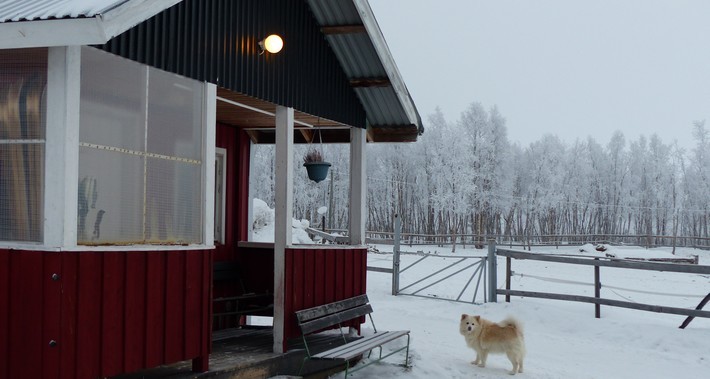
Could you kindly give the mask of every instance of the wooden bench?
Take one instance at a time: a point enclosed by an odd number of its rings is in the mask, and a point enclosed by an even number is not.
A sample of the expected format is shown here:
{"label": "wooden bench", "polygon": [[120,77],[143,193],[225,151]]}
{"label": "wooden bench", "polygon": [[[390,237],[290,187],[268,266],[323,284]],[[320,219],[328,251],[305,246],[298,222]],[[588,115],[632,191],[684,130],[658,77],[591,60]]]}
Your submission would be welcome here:
{"label": "wooden bench", "polygon": [[[302,372],[306,361],[310,359],[342,360],[346,365],[345,378],[349,374],[406,349],[404,367],[408,366],[408,359],[410,335],[409,330],[391,331],[377,331],[372,316],[373,311],[366,294],[332,303],[295,312],[301,332],[306,351],[306,355],[299,371]],[[311,352],[307,342],[306,336],[335,326],[339,329],[344,341],[343,345],[315,354]],[[375,334],[348,342],[343,331],[343,324],[350,320],[361,318],[368,315]],[[350,361],[362,355],[367,352],[369,358],[374,348],[380,349],[378,358],[366,364],[350,370]],[[394,350],[383,356],[382,345],[404,336],[407,336],[407,345]]]}
{"label": "wooden bench", "polygon": [[218,297],[213,299],[213,304],[221,304],[220,311],[215,311],[213,314],[215,326],[221,328],[226,322],[226,317],[239,317],[249,315],[269,315],[273,314],[273,295],[269,292],[260,292],[250,291],[244,283],[243,276],[239,264],[235,262],[215,262],[213,268],[213,281],[215,284],[220,283],[233,283],[237,288],[238,295],[230,296],[226,296]]}

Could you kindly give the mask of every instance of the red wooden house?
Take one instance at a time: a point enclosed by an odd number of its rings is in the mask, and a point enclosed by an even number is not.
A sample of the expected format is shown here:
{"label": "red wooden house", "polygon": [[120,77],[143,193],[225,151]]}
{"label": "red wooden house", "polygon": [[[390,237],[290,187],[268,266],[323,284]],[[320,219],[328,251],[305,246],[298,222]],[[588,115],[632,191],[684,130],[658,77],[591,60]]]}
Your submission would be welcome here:
{"label": "red wooden house", "polygon": [[[236,295],[244,289],[213,281],[215,263],[236,262],[250,291],[269,294],[267,313],[273,316],[273,350],[284,353],[287,339],[297,336],[293,311],[365,293],[365,227],[366,182],[364,160],[366,142],[414,142],[424,129],[366,0],[33,0],[0,3],[0,378],[92,378],[109,376],[191,359],[194,371],[207,371],[213,331],[213,298]],[[313,141],[315,124],[321,127],[323,141],[351,144],[349,245],[328,248],[291,245],[293,144]],[[276,233],[273,245],[248,242],[250,147],[257,142],[276,145]],[[276,54],[263,50],[261,41],[273,33],[283,38],[283,49]]]}

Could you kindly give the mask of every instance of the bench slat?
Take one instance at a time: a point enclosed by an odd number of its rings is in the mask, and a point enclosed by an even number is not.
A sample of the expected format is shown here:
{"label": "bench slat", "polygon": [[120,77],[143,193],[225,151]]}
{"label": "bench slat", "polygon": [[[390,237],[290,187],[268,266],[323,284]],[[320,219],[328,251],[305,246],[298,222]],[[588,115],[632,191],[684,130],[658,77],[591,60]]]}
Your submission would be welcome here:
{"label": "bench slat", "polygon": [[360,295],[355,297],[320,306],[309,308],[295,312],[300,323],[325,316],[339,312],[349,308],[354,308],[368,303],[369,301],[367,295]]}
{"label": "bench slat", "polygon": [[367,315],[373,311],[370,304],[366,304],[352,309],[347,309],[343,311],[313,320],[300,323],[300,327],[303,334],[307,334],[333,326],[355,318]]}
{"label": "bench slat", "polygon": [[387,331],[378,333],[340,346],[315,355],[311,358],[338,360],[349,360],[393,340],[409,334],[409,331],[403,330],[401,331]]}

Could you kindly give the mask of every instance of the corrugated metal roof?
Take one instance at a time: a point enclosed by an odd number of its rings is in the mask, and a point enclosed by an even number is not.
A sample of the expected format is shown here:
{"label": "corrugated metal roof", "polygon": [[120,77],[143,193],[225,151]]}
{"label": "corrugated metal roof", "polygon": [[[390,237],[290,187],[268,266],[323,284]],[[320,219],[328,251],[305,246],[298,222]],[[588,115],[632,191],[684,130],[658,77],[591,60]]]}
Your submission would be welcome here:
{"label": "corrugated metal roof", "polygon": [[[320,28],[338,26],[355,27],[349,32],[323,32],[345,75],[353,84],[354,90],[365,110],[368,124],[375,128],[395,129],[415,136],[423,132],[421,118],[398,70],[367,0],[306,0]],[[132,27],[128,20],[135,25],[181,1],[174,0],[0,0],[0,25],[8,28],[4,35],[3,46],[18,47],[51,46],[66,44],[89,44],[106,43],[100,38],[110,38]],[[71,29],[75,33],[65,38],[50,38],[40,24],[35,30],[14,27],[12,21],[25,21],[54,19],[67,20],[67,28],[75,24],[73,19],[96,17],[104,14],[95,30]],[[123,13],[125,17],[110,17],[115,12]],[[230,2],[231,6],[242,6],[244,2]],[[108,18],[115,22],[110,25],[103,25]],[[131,8],[129,12],[119,12],[123,8]],[[90,24],[82,24],[79,28],[89,28]],[[210,65],[221,65],[216,61],[209,61]],[[56,31],[57,36],[63,36],[60,31]],[[78,37],[91,34],[83,39]],[[56,30],[56,24],[51,29]]]}
{"label": "corrugated metal roof", "polygon": [[350,80],[388,78],[391,84],[386,86],[359,87],[355,89],[366,111],[370,125],[380,127],[415,126],[421,134],[423,130],[421,118],[401,77],[370,8],[366,0],[307,0],[320,27],[361,25],[366,27],[367,33],[358,33],[328,34],[326,38]]}
{"label": "corrugated metal roof", "polygon": [[127,1],[128,0],[6,0],[0,2],[0,22],[15,21],[25,21],[51,19],[93,17],[113,8]]}

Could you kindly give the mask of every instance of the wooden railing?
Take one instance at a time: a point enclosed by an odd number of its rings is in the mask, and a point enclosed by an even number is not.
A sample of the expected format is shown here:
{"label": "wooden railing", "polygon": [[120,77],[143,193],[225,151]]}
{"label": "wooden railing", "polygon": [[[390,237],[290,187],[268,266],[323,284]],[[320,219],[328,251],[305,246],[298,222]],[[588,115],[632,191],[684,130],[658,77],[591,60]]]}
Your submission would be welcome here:
{"label": "wooden railing", "polygon": [[[601,297],[600,290],[602,286],[600,280],[600,267],[622,268],[636,270],[647,270],[659,272],[669,272],[710,275],[710,266],[633,261],[629,261],[603,257],[577,257],[527,253],[529,252],[500,249],[496,249],[497,256],[506,256],[506,284],[505,289],[499,289],[495,292],[500,295],[505,295],[506,302],[510,302],[510,296],[519,296],[590,303],[595,304],[595,317],[600,318],[600,306],[605,305],[653,312],[710,318],[710,311],[682,308],[615,300]],[[515,290],[511,289],[512,259],[542,261],[563,264],[570,264],[594,267],[594,279],[595,297],[553,293]]]}

